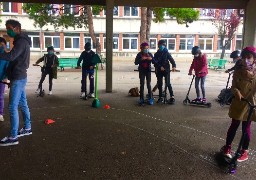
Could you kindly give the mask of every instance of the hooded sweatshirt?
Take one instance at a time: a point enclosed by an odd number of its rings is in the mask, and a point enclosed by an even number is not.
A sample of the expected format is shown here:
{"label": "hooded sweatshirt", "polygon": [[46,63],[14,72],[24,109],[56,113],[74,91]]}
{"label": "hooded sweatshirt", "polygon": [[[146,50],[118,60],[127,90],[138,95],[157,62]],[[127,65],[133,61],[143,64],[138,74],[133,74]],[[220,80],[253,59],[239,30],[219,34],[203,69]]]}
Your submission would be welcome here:
{"label": "hooded sweatshirt", "polygon": [[29,66],[30,60],[30,49],[31,41],[29,37],[25,34],[22,33],[15,36],[13,44],[14,45],[11,51],[7,53],[0,54],[0,60],[5,59],[3,60],[10,61],[7,71],[8,79],[12,80],[16,80],[25,79],[27,76],[27,70]]}

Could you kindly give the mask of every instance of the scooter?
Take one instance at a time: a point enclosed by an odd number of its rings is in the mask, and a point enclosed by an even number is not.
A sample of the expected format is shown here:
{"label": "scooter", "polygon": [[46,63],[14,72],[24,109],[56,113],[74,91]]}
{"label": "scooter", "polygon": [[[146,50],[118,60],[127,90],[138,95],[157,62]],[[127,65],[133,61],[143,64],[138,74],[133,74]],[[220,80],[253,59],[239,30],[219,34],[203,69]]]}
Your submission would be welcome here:
{"label": "scooter", "polygon": [[[227,173],[233,174],[236,173],[237,165],[237,159],[240,157],[241,153],[240,154],[242,147],[243,143],[247,132],[244,130],[242,134],[242,136],[239,143],[237,150],[234,157],[230,159],[225,158],[226,163],[228,164],[228,168]],[[254,110],[255,107],[256,109],[256,105],[251,104],[247,99],[242,98],[241,100],[246,102],[249,106],[249,111],[247,119],[246,124],[244,127],[244,129],[246,129],[248,124],[251,120],[251,117]]]}
{"label": "scooter", "polygon": [[[39,93],[38,92],[37,97],[44,97],[45,93],[44,88],[43,90],[41,86]],[[42,66],[37,64],[33,64],[33,66],[38,66],[42,68],[44,68]]]}
{"label": "scooter", "polygon": [[205,107],[211,107],[211,103],[207,102],[197,101],[192,101],[189,99],[189,95],[191,88],[193,82],[195,78],[195,75],[193,75],[193,77],[189,87],[189,89],[186,96],[185,100],[183,102],[184,105],[191,105]]}
{"label": "scooter", "polygon": [[225,105],[230,105],[233,97],[233,95],[230,87],[228,88],[229,83],[231,75],[233,74],[233,72],[229,72],[228,80],[226,86],[226,88],[221,90],[220,94],[218,96],[217,102],[219,102],[220,106],[223,107]]}

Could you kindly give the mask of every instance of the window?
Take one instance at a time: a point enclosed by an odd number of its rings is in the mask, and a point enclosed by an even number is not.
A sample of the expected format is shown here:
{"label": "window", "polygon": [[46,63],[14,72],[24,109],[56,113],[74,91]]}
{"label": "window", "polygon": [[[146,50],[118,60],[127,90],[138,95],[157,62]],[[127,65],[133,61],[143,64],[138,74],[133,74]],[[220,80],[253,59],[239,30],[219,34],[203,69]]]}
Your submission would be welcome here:
{"label": "window", "polygon": [[240,49],[241,51],[242,47],[242,35],[237,35],[236,38],[236,44],[235,49],[239,50]]}
{"label": "window", "polygon": [[[227,43],[227,39],[224,39],[224,46],[226,42],[227,44],[227,45],[225,49],[227,50],[231,50],[231,42]],[[222,50],[222,44],[220,39],[218,39],[217,50]]]}
{"label": "window", "polygon": [[211,35],[199,35],[199,40],[198,44],[201,50],[209,50],[209,51],[213,50],[213,36]]}
{"label": "window", "polygon": [[138,35],[136,34],[123,34],[123,50],[137,50],[138,48]]}
{"label": "window", "polygon": [[215,16],[215,9],[208,9],[202,8],[204,9],[200,9],[200,16],[206,17],[209,16]]}
{"label": "window", "polygon": [[180,44],[179,49],[182,50],[192,50],[192,49],[194,45],[194,36],[192,35],[180,35]]}
{"label": "window", "polygon": [[[92,46],[92,50],[93,48],[95,51],[96,47],[95,45],[94,45],[92,40],[90,34],[84,34],[84,44],[87,44],[85,43],[90,42]],[[96,38],[100,44],[100,41],[99,34],[95,34]]]}
{"label": "window", "polygon": [[156,50],[157,48],[157,38],[150,38],[149,41],[149,48],[153,50]]}
{"label": "window", "polygon": [[65,33],[64,41],[64,45],[65,49],[79,49],[80,47],[80,34],[76,33]]}
{"label": "window", "polygon": [[138,16],[138,7],[134,7],[124,6],[124,16]]}
{"label": "window", "polygon": [[[119,35],[117,34],[113,34],[113,50],[118,50],[119,48]],[[103,37],[104,35],[104,49],[106,49],[106,38],[104,33]]]}
{"label": "window", "polygon": [[45,34],[44,41],[45,39],[44,43],[45,41],[44,45],[45,49],[49,46],[54,46],[55,49],[59,49],[60,47],[60,37],[59,33],[45,33],[44,36]]}
{"label": "window", "polygon": [[49,5],[50,9],[48,12],[49,15],[59,15],[59,5],[57,4],[51,4]]}
{"label": "window", "polygon": [[79,15],[79,5],[64,4],[63,6],[64,8],[64,14],[72,14]]}
{"label": "window", "polygon": [[2,2],[2,12],[5,13],[18,13],[18,3],[4,2]]}
{"label": "window", "polygon": [[[113,16],[118,16],[119,12],[118,14],[118,6],[114,6],[113,11]],[[106,10],[104,8],[104,14],[106,17]]]}
{"label": "window", "polygon": [[168,34],[163,34],[165,35],[161,35],[161,39],[165,41],[166,43],[167,48],[166,46],[166,48],[169,50],[175,50],[176,48],[175,49],[176,45],[176,35]]}
{"label": "window", "polygon": [[35,49],[39,49],[40,47],[40,38],[39,33],[35,33],[31,32],[32,33],[28,33],[29,38],[30,36],[31,42],[31,48]]}

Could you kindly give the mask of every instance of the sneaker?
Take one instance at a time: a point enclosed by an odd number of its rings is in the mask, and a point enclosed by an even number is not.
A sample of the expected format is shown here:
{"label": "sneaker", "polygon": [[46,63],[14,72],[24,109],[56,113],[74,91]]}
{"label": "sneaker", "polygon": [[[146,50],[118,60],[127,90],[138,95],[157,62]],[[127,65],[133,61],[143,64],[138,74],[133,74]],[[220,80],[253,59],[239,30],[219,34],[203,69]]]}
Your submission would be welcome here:
{"label": "sneaker", "polygon": [[15,138],[10,137],[7,137],[3,138],[0,142],[0,146],[8,146],[15,145],[19,144],[18,138],[17,137]]}
{"label": "sneaker", "polygon": [[48,95],[52,95],[52,91],[49,91]]}
{"label": "sneaker", "polygon": [[40,90],[40,88],[39,88],[34,92],[37,94],[39,94]]}
{"label": "sneaker", "polygon": [[223,155],[229,158],[232,158],[231,152],[232,154],[231,150],[231,146],[227,146],[225,145],[221,148],[220,152],[221,151]]}
{"label": "sneaker", "polygon": [[154,100],[155,99],[151,98],[149,100],[149,105],[153,105],[154,104]]}
{"label": "sneaker", "polygon": [[88,96],[90,98],[94,98],[95,97],[94,93],[89,93]]}
{"label": "sneaker", "polygon": [[208,102],[207,101],[206,98],[202,98],[201,102],[202,101],[204,103]]}
{"label": "sneaker", "polygon": [[20,129],[20,131],[19,131],[17,136],[20,137],[28,135],[31,135],[32,134],[32,130],[31,129],[27,129],[24,128]]}
{"label": "sneaker", "polygon": [[144,103],[144,99],[139,99],[138,103],[139,105],[143,105]]}
{"label": "sneaker", "polygon": [[2,121],[4,121],[3,115],[0,115],[0,121],[4,122]]}
{"label": "sneaker", "polygon": [[175,103],[175,99],[173,95],[169,100],[170,105],[171,104],[174,104]]}
{"label": "sneaker", "polygon": [[159,98],[157,102],[158,103],[163,103],[163,98]]}
{"label": "sneaker", "polygon": [[86,98],[85,97],[85,92],[81,92],[80,99]]}
{"label": "sneaker", "polygon": [[197,98],[193,100],[191,101],[193,102],[201,102],[203,100],[201,98]]}
{"label": "sneaker", "polygon": [[240,156],[237,160],[238,162],[242,162],[248,160],[248,150],[246,150],[242,149],[241,151],[241,155]]}

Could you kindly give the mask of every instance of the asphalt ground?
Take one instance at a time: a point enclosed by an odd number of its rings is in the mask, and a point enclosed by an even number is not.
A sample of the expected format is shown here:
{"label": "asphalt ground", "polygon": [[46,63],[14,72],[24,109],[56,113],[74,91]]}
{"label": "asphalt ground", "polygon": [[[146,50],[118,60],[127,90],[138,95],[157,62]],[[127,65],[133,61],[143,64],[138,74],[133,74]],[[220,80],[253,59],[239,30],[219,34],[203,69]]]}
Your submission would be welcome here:
{"label": "asphalt ground", "polygon": [[[239,163],[237,173],[232,175],[226,174],[216,161],[215,156],[225,142],[226,133],[231,121],[228,115],[228,106],[221,107],[215,100],[221,89],[225,88],[228,75],[222,70],[210,70],[206,82],[207,100],[213,104],[211,108],[189,106],[182,103],[185,98],[192,77],[187,75],[190,62],[182,61],[177,61],[177,69],[182,70],[171,74],[171,82],[174,90],[176,101],[175,105],[161,104],[147,105],[142,107],[137,104],[138,98],[128,96],[129,88],[139,86],[138,72],[134,72],[135,67],[132,62],[117,61],[113,65],[113,93],[106,93],[105,70],[99,70],[99,99],[102,107],[96,108],[91,107],[93,99],[85,100],[79,99],[81,74],[80,70],[67,69],[63,72],[58,72],[58,79],[53,82],[53,95],[48,95],[48,79],[45,80],[44,87],[46,94],[43,98],[37,96],[34,92],[37,87],[40,77],[40,68],[31,66],[28,71],[27,95],[31,114],[33,135],[19,138],[19,145],[0,148],[0,179],[83,179],[192,179],[255,179],[256,175],[255,142],[255,123],[252,124],[252,140],[250,146],[250,156],[248,161]],[[6,90],[5,109],[5,121],[0,123],[0,137],[8,135],[10,127],[8,108],[8,90]],[[240,128],[235,139],[232,150],[235,151],[241,136]],[[47,119],[53,119],[55,123],[47,125],[43,122]],[[195,98],[195,90],[193,85],[190,95],[191,99]],[[155,76],[152,72],[152,87],[156,82]],[[111,109],[103,108],[107,103]],[[232,66],[234,64],[228,64],[227,68]],[[22,128],[22,118],[19,124]]]}

